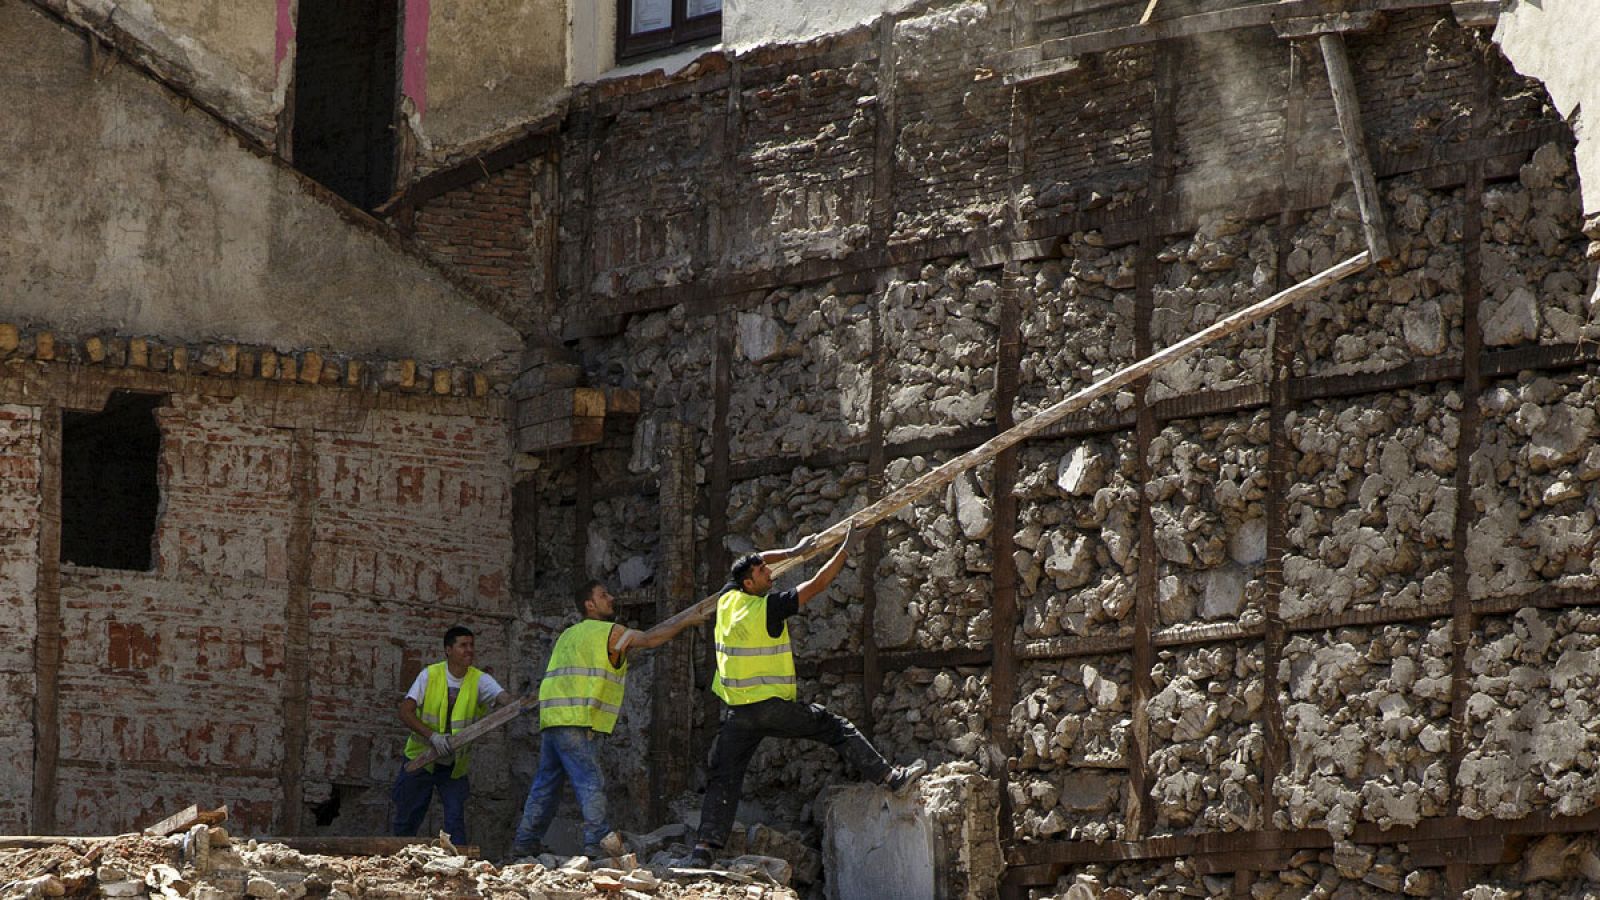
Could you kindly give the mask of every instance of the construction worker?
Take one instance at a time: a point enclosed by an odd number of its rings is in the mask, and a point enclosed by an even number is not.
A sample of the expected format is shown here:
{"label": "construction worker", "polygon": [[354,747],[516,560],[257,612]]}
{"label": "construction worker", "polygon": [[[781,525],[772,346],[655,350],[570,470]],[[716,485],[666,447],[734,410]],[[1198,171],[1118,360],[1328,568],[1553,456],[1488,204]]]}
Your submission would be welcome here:
{"label": "construction worker", "polygon": [[482,717],[489,708],[511,702],[511,698],[491,676],[474,667],[475,635],[464,626],[453,626],[444,633],[445,659],[424,668],[417,676],[398,708],[399,717],[411,732],[403,749],[407,760],[414,760],[431,748],[441,757],[413,774],[402,767],[391,792],[394,805],[392,833],[397,836],[416,836],[436,790],[444,811],[444,826],[452,841],[461,846],[469,843],[464,811],[469,794],[469,751],[464,747],[458,752],[453,749],[449,736]]}
{"label": "construction worker", "polygon": [[514,835],[510,858],[536,855],[557,810],[563,780],[571,780],[584,823],[584,854],[591,857],[617,857],[625,851],[620,837],[607,823],[604,779],[598,761],[598,737],[612,732],[623,703],[629,651],[657,647],[705,618],[668,622],[643,632],[614,623],[615,600],[600,581],[589,581],[575,594],[575,604],[583,619],[563,631],[554,645],[540,689],[540,760]]}
{"label": "construction worker", "polygon": [[732,827],[748,765],[762,740],[768,736],[803,739],[829,745],[869,780],[900,793],[927,770],[923,759],[906,766],[891,766],[853,724],[819,704],[797,702],[795,666],[786,622],[829,586],[863,536],[853,527],[821,570],[794,589],[774,591],[770,564],[807,553],[816,543],[814,535],[787,549],[746,555],[735,563],[717,604],[714,635],[716,663],[713,691],[725,703],[720,728],[712,746],[697,844],[685,864],[702,867],[710,863],[713,850],[724,845]]}

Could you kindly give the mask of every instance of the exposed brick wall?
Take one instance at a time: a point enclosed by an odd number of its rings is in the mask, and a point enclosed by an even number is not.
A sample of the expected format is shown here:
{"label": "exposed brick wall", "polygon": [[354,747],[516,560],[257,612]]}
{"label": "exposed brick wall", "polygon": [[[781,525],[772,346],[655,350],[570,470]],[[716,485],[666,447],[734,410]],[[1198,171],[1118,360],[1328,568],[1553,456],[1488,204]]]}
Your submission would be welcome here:
{"label": "exposed brick wall", "polygon": [[[29,711],[35,692],[33,648],[36,631],[35,602],[38,575],[40,421],[38,408],[0,404],[0,688],[13,711]],[[31,715],[10,715],[0,725],[0,745],[11,759],[0,778],[0,826],[12,833],[24,833],[30,818],[33,771],[34,730]]]}
{"label": "exposed brick wall", "polygon": [[[495,417],[388,409],[346,419],[342,430],[313,432],[311,460],[295,462],[295,430],[269,426],[276,404],[182,393],[160,410],[162,506],[153,571],[145,573],[67,566],[62,573],[63,662],[59,680],[60,742],[56,814],[59,829],[72,833],[118,833],[190,804],[227,804],[241,832],[269,834],[280,820],[293,634],[287,615],[296,571],[309,577],[308,689],[302,781],[307,807],[341,796],[338,816],[322,827],[306,812],[304,830],[352,834],[385,833],[388,791],[405,737],[394,710],[417,669],[438,659],[442,631],[459,621],[479,633],[479,665],[509,682],[510,475],[505,422]],[[33,692],[33,600],[37,575],[40,447],[38,407],[0,406],[0,592],[1,686],[25,709]],[[0,782],[0,826],[25,833],[32,790],[32,719],[13,717],[0,728],[0,740],[19,761]],[[502,742],[489,741],[476,778],[475,839],[493,838],[510,825],[511,807]],[[308,511],[312,520],[310,558],[296,563],[291,535],[293,518]],[[293,472],[307,464],[313,473],[311,494],[297,496]]]}
{"label": "exposed brick wall", "polygon": [[427,201],[416,209],[414,223],[416,240],[430,255],[472,279],[527,305],[535,296],[532,215],[534,184],[530,164],[522,163],[502,170],[472,184]]}

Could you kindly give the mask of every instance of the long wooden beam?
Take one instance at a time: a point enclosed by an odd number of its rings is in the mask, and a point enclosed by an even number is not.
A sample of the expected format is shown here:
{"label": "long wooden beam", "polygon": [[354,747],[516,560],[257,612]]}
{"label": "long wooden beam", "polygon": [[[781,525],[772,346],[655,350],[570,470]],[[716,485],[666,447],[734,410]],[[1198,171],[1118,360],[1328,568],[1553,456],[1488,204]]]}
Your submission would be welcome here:
{"label": "long wooden beam", "polygon": [[[973,449],[949,461],[819,533],[815,545],[806,553],[779,562],[771,567],[776,578],[841,542],[851,527],[870,528],[919,499],[950,484],[960,474],[995,458],[1002,452],[1040,434],[1059,421],[1101,399],[1210,344],[1237,333],[1294,302],[1317,293],[1369,267],[1369,253],[1363,252],[1227,317],[1177,343],[1125,367],[1045,409]],[[710,595],[667,620],[673,624],[705,621],[713,613],[718,595]]]}
{"label": "long wooden beam", "polygon": [[[452,744],[458,748],[472,742],[505,724],[526,711],[537,707],[538,699],[535,693],[497,709],[453,735]],[[408,763],[404,766],[407,772],[416,772],[437,759],[439,755],[430,749]]]}
{"label": "long wooden beam", "polygon": [[1318,39],[1325,65],[1346,155],[1349,172],[1355,190],[1367,245],[1374,262],[1382,262],[1392,256],[1375,174],[1366,146],[1354,79],[1350,67],[1343,35],[1339,33],[1323,33]]}

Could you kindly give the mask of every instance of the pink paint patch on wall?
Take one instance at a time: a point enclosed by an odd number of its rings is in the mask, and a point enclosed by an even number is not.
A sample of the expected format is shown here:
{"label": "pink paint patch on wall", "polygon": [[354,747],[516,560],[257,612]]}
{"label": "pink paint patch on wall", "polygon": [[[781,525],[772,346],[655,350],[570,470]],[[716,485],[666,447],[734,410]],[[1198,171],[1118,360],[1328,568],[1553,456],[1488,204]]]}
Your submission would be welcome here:
{"label": "pink paint patch on wall", "polygon": [[404,95],[411,98],[417,114],[422,116],[426,107],[426,82],[427,40],[430,10],[430,0],[406,0],[404,8],[404,52],[402,74],[402,90]]}
{"label": "pink paint patch on wall", "polygon": [[283,62],[295,37],[294,18],[293,13],[295,0],[277,0],[277,11],[275,41],[275,72],[281,72]]}

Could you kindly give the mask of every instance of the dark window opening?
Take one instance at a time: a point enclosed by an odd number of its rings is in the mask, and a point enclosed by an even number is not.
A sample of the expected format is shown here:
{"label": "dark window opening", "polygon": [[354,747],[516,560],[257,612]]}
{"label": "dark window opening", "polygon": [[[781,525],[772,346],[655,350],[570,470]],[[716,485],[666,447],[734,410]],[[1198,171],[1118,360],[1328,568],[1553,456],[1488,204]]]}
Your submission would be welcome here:
{"label": "dark window opening", "polygon": [[395,175],[395,124],[399,73],[398,0],[301,0],[298,7],[292,132],[292,156],[295,167],[357,206],[370,211],[389,198]]}
{"label": "dark window opening", "polygon": [[717,38],[721,35],[722,0],[618,0],[617,57],[621,60],[700,41]]}
{"label": "dark window opening", "polygon": [[164,400],[159,396],[114,392],[99,413],[64,411],[61,453],[61,562],[77,565],[148,572],[152,567],[152,547],[160,498],[157,475],[161,437],[154,411]]}

